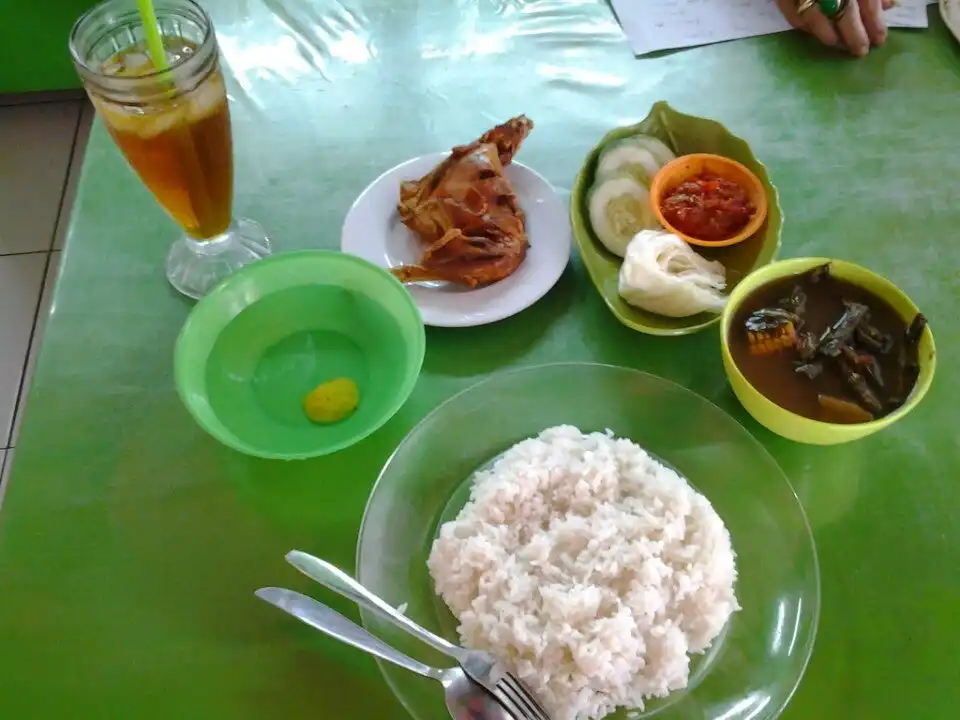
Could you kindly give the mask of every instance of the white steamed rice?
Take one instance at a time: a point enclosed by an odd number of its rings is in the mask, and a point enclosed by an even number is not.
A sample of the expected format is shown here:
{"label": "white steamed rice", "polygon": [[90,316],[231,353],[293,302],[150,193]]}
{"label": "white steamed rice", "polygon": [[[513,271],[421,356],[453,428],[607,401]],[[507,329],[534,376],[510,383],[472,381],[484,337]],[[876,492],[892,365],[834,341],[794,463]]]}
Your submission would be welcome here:
{"label": "white steamed rice", "polygon": [[600,433],[584,434],[572,426],[551,428],[512,447],[489,469],[477,474],[470,499],[456,519],[443,525],[427,562],[438,592],[460,623],[459,630],[464,646],[491,652],[530,685],[556,720],[600,718],[619,707],[643,709],[644,700],[684,688],[688,683],[690,654],[704,652],[739,606],[734,591],[736,568],[729,533],[707,499],[631,441]]}

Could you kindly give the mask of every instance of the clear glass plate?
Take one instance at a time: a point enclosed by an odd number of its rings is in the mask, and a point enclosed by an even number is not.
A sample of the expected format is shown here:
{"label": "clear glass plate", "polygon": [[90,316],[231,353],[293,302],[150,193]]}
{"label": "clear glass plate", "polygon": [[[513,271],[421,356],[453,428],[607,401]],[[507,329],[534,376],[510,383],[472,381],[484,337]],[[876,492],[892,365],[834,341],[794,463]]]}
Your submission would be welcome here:
{"label": "clear glass plate", "polygon": [[[695,488],[707,496],[728,527],[738,559],[737,596],[742,607],[706,654],[694,661],[689,687],[648,704],[645,711],[628,717],[656,717],[666,720],[769,720],[778,716],[799,684],[813,648],[820,608],[820,582],[815,547],[806,516],[789,482],[771,456],[741,425],[709,401],[671,382],[635,370],[597,364],[569,363],[526,368],[493,376],[442,403],[411,431],[384,467],[367,504],[360,533],[357,562],[359,581],[397,607],[404,603],[411,619],[457,643],[456,622],[435,592],[425,563],[440,523],[454,517],[467,499],[471,475],[513,444],[550,426],[571,424],[586,432],[610,429],[616,436],[629,438],[683,474]],[[380,668],[391,688],[415,720],[440,720],[447,717],[439,686],[383,663]],[[398,648],[432,665],[447,666],[450,661],[368,613],[362,613],[365,626]],[[609,718],[628,718],[622,710]]]}

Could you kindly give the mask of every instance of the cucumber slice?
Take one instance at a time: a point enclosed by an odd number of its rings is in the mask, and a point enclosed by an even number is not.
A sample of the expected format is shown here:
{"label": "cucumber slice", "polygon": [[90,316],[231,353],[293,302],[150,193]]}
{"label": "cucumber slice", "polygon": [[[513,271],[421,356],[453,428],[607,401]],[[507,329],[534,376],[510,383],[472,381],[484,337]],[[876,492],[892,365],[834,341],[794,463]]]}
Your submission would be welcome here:
{"label": "cucumber slice", "polygon": [[644,135],[636,135],[612,143],[601,153],[596,171],[597,177],[610,177],[614,175],[628,173],[647,185],[661,168],[676,157],[667,145],[655,137]]}
{"label": "cucumber slice", "polygon": [[652,152],[646,147],[637,143],[635,137],[631,137],[612,143],[603,150],[599,158],[596,173],[597,178],[601,179],[619,175],[627,174],[631,175],[644,184],[648,185],[661,166]]}
{"label": "cucumber slice", "polygon": [[650,196],[646,186],[631,175],[624,174],[600,180],[588,193],[588,206],[590,222],[596,236],[609,251],[621,257],[625,255],[627,246],[636,234],[646,229],[658,229],[660,226],[651,206]]}
{"label": "cucumber slice", "polygon": [[636,143],[649,151],[654,157],[661,167],[676,159],[676,154],[663,142],[655,137],[647,135],[637,135],[632,138]]}

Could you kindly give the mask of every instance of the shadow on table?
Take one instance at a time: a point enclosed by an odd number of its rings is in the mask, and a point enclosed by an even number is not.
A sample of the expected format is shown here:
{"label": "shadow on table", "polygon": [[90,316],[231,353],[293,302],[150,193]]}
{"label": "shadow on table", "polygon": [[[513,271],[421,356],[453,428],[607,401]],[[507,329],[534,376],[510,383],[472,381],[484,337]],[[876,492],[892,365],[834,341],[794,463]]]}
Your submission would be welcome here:
{"label": "shadow on table", "polygon": [[732,391],[727,388],[728,399],[718,403],[732,414],[774,457],[789,480],[802,505],[814,532],[843,520],[854,509],[861,491],[860,479],[864,471],[864,462],[872,445],[874,452],[885,443],[884,437],[864,439],[858,442],[831,446],[819,446],[800,444],[779,436],[758,423],[739,404]]}
{"label": "shadow on table", "polygon": [[715,396],[727,385],[721,366],[718,332],[719,323],[693,334],[677,336],[661,336],[646,334],[623,325],[610,311],[600,296],[590,287],[593,296],[580,308],[582,335],[582,341],[595,362],[633,368],[673,381],[716,402]]}
{"label": "shadow on table", "polygon": [[[574,270],[568,265],[558,282],[547,294],[531,307],[514,316],[492,324],[467,328],[429,328],[427,335],[427,350],[423,370],[434,375],[458,377],[483,375],[512,365],[523,356],[547,334],[553,324],[566,314],[578,291]],[[464,344],[471,343],[468,350]]]}

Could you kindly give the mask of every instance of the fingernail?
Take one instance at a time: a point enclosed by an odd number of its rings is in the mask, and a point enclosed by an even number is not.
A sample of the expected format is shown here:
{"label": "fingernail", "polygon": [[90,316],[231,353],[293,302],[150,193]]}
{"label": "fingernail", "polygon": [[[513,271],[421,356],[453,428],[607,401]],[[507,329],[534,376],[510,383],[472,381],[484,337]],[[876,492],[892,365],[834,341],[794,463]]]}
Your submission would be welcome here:
{"label": "fingernail", "polygon": [[851,50],[853,54],[858,57],[864,57],[868,52],[870,48],[866,45],[858,45]]}

